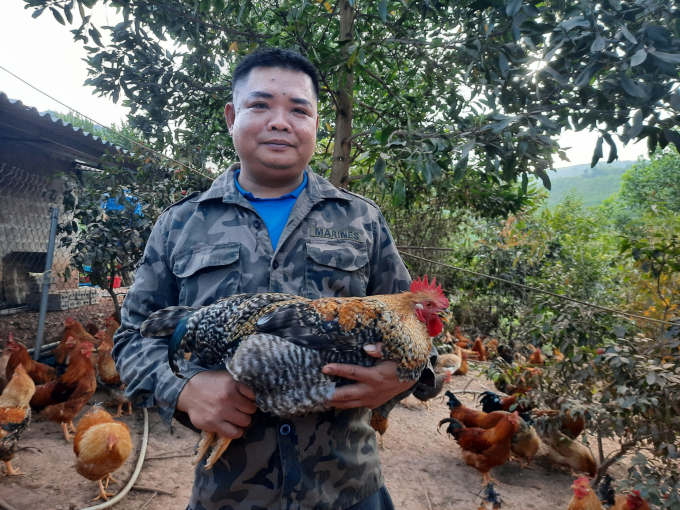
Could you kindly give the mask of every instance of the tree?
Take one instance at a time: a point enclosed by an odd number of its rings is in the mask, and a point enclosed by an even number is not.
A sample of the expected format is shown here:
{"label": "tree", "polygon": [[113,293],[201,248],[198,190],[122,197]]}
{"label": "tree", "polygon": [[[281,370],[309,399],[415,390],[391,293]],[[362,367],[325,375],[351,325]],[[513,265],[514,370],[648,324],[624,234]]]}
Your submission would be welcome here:
{"label": "tree", "polygon": [[[162,165],[164,161],[130,141],[136,133],[124,125],[120,131],[125,133],[125,138],[115,135],[134,152],[112,154],[104,157],[100,169],[63,175],[63,212],[68,220],[58,225],[59,243],[70,250],[73,265],[81,273],[88,267],[90,281],[95,285],[107,290],[113,301],[115,313],[120,317],[120,306],[114,286],[117,277],[121,277],[125,285],[131,285],[131,276],[142,258],[146,242],[157,219],[164,209],[187,194],[192,189],[206,190],[209,185],[206,179],[185,171]],[[130,159],[139,163],[131,168]]]}
{"label": "tree", "polygon": [[[316,158],[314,168],[342,187],[368,172],[382,189],[401,197],[408,188],[445,179],[458,183],[472,167],[472,179],[511,184],[521,177],[523,193],[533,173],[549,188],[548,170],[557,154],[564,156],[554,139],[564,129],[588,129],[599,133],[592,164],[602,158],[604,142],[609,146],[609,162],[617,158],[616,134],[622,142],[647,137],[650,148],[680,143],[680,134],[674,129],[679,120],[680,94],[676,91],[677,65],[680,61],[678,11],[671,0],[603,1],[397,0],[313,0],[25,0],[36,18],[48,8],[59,23],[72,25],[76,6],[81,17],[72,33],[87,46],[91,87],[117,102],[122,96],[131,109],[130,122],[159,147],[171,146],[199,169],[213,163],[221,168],[235,158],[221,111],[230,96],[230,70],[239,56],[263,45],[296,48],[316,65],[323,83],[320,138],[326,141],[327,150]],[[106,27],[94,26],[88,10],[99,2],[120,9],[119,22]]]}

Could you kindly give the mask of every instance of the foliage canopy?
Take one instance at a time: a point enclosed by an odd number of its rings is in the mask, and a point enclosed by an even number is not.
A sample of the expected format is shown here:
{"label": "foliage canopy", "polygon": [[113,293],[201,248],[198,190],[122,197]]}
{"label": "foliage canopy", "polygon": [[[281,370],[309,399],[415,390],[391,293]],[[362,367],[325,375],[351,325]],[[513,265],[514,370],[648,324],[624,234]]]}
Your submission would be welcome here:
{"label": "foliage canopy", "polygon": [[[48,9],[60,24],[74,24],[74,39],[84,42],[91,76],[87,83],[116,102],[122,98],[131,109],[130,122],[160,147],[173,146],[174,152],[200,169],[212,164],[222,169],[235,158],[223,117],[224,103],[230,99],[230,72],[237,57],[261,45],[294,48],[311,59],[322,79],[320,139],[327,148],[315,158],[315,170],[329,173],[333,184],[347,186],[351,179],[369,175],[399,202],[406,203],[409,190],[418,190],[444,178],[458,183],[468,173],[486,189],[521,178],[523,188],[515,192],[521,198],[532,173],[550,187],[547,170],[560,150],[554,138],[564,129],[593,130],[599,133],[592,162],[603,158],[603,144],[609,145],[609,162],[617,158],[616,134],[622,142],[647,137],[650,148],[680,142],[680,134],[675,131],[680,95],[676,90],[680,12],[671,0],[603,1],[391,0],[367,1],[351,0],[242,0],[25,0],[36,18]],[[98,3],[119,9],[118,23],[103,27],[93,25],[90,10]]]}

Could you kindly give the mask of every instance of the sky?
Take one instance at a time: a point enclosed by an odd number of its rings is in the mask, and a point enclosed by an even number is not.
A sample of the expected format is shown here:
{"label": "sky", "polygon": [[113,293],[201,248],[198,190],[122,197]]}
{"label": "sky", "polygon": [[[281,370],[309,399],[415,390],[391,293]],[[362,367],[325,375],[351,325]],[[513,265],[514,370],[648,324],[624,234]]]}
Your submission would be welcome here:
{"label": "sky", "polygon": [[[31,18],[32,9],[25,10],[23,0],[3,0],[3,15],[0,19],[0,65],[51,96],[102,125],[120,124],[128,110],[119,103],[115,105],[110,99],[92,94],[93,89],[83,85],[88,76],[86,64],[82,59],[87,55],[81,43],[75,43],[69,30],[76,27],[65,27],[56,22],[49,9],[36,19]],[[51,110],[66,112],[67,108],[31,88],[0,68],[0,90],[13,99],[20,99],[25,105],[34,106],[40,111]],[[556,157],[555,168],[590,163],[597,139],[597,133],[582,132],[564,132],[557,142],[563,147],[571,147],[566,152],[570,162],[565,162]],[[634,160],[646,153],[646,141],[624,147],[618,142],[619,161]],[[98,23],[108,24],[114,14],[101,8],[94,11],[93,20]],[[76,10],[74,24],[80,18]],[[605,146],[605,158],[608,150]]]}

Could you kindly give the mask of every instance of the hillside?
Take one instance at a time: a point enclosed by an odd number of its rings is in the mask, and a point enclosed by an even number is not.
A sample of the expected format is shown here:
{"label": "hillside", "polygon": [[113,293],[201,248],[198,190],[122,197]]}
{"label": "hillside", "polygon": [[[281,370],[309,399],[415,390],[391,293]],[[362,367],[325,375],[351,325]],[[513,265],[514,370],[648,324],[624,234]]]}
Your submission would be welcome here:
{"label": "hillside", "polygon": [[586,206],[596,206],[611,195],[619,190],[621,177],[625,171],[634,165],[633,161],[614,162],[610,165],[598,165],[591,170],[589,165],[579,165],[557,169],[555,174],[550,174],[552,189],[549,194],[547,206],[552,207],[558,204],[567,194],[573,190],[582,198]]}

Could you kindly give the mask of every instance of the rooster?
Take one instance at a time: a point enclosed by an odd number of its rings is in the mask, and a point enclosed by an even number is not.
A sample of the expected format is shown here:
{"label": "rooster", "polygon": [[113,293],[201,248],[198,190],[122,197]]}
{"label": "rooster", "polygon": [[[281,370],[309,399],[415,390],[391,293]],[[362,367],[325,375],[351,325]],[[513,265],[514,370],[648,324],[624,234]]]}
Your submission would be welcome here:
{"label": "rooster", "polygon": [[469,368],[466,353],[461,351],[461,364],[457,371],[453,373],[455,374],[453,375],[459,375],[463,376],[467,375]]}
{"label": "rooster", "polygon": [[532,408],[530,404],[518,403],[518,398],[516,394],[508,397],[503,398],[491,391],[486,391],[481,394],[480,401],[482,404],[482,410],[487,413],[497,411],[504,411],[509,412],[517,410],[520,413],[528,413]]}
{"label": "rooster", "polygon": [[467,465],[473,467],[482,473],[484,486],[493,481],[490,476],[490,469],[503,464],[510,458],[512,437],[516,434],[520,418],[517,412],[510,414],[505,414],[495,427],[487,429],[477,428],[467,428],[459,421],[453,418],[446,418],[439,423],[439,428],[444,423],[449,423],[447,433],[455,438],[463,452],[463,458]]}
{"label": "rooster", "polygon": [[[484,429],[488,429],[496,426],[505,415],[510,414],[502,409],[496,408],[487,411],[488,407],[483,408],[482,412],[472,409],[466,407],[457,399],[453,393],[447,391],[446,395],[449,399],[448,405],[451,410],[450,418],[459,420],[465,427],[476,427]],[[521,420],[519,420],[516,434],[512,438],[511,450],[518,458],[520,464],[520,468],[524,468],[524,460],[527,460],[527,466],[538,451],[540,447],[540,440],[538,435],[531,423],[531,416],[524,414],[520,414]]]}
{"label": "rooster", "polygon": [[64,436],[68,443],[72,439],[69,430],[76,431],[72,421],[96,390],[96,379],[94,369],[89,358],[94,350],[93,344],[86,342],[82,342],[80,350],[71,356],[70,363],[65,373],[57,379],[37,387],[35,394],[31,400],[31,406],[37,411],[41,411],[47,419],[61,424]]}
{"label": "rooster", "polygon": [[603,507],[599,499],[591,487],[587,477],[582,477],[577,479],[571,487],[574,491],[574,494],[568,506],[568,510],[603,510]]}
{"label": "rooster", "polygon": [[466,349],[472,344],[472,341],[468,338],[463,335],[462,335],[460,326],[456,326],[455,330],[454,331],[454,336],[457,340],[457,343],[461,348]]}
{"label": "rooster", "polygon": [[18,365],[22,365],[25,371],[35,384],[43,384],[55,379],[56,375],[55,369],[47,365],[33,361],[25,346],[13,340],[12,334],[10,333],[8,342],[6,347],[10,353],[6,368],[6,381],[11,380],[14,371]]}
{"label": "rooster", "polygon": [[29,403],[35,391],[35,384],[20,363],[15,369],[11,379],[0,396],[0,460],[4,461],[8,476],[20,474],[18,468],[12,468],[11,461],[17,450],[19,437],[27,429],[31,416],[31,411]]}
{"label": "rooster", "polygon": [[[397,374],[400,380],[416,381],[429,362],[432,338],[443,331],[442,314],[446,318],[449,303],[434,278],[430,284],[426,277],[413,282],[408,293],[357,298],[324,298],[312,300],[289,294],[242,294],[223,299],[203,308],[171,307],[154,313],[142,325],[141,332],[144,337],[171,336],[168,355],[171,369],[179,375],[177,362],[185,352],[192,352],[208,366],[224,364],[235,379],[249,386],[256,395],[256,405],[264,411],[282,416],[329,410],[326,400],[331,398],[336,387],[350,382],[321,372],[327,363],[347,363],[368,367],[376,361],[364,352],[364,345],[382,342],[382,358],[397,361]],[[205,467],[211,468],[227,447],[231,440],[219,437]],[[195,462],[203,457],[215,439],[215,433],[203,433]]]}
{"label": "rooster", "polygon": [[111,494],[106,492],[109,482],[116,483],[111,474],[125,463],[132,450],[132,443],[129,428],[123,423],[114,421],[110,414],[96,403],[82,418],[79,422],[74,440],[74,452],[76,456],[76,471],[82,476],[92,481],[98,481],[100,493],[94,500],[102,498],[106,501]]}
{"label": "rooster", "polygon": [[641,496],[640,491],[636,490],[632,490],[627,496],[620,495],[616,496],[615,503],[611,510],[650,510],[650,506]]}
{"label": "rooster", "polygon": [[432,410],[429,405],[429,401],[437,397],[441,392],[447,383],[451,382],[451,373],[448,371],[442,374],[437,374],[435,378],[435,386],[431,387],[423,383],[417,383],[413,393],[413,396],[422,402],[426,406],[427,410]]}

